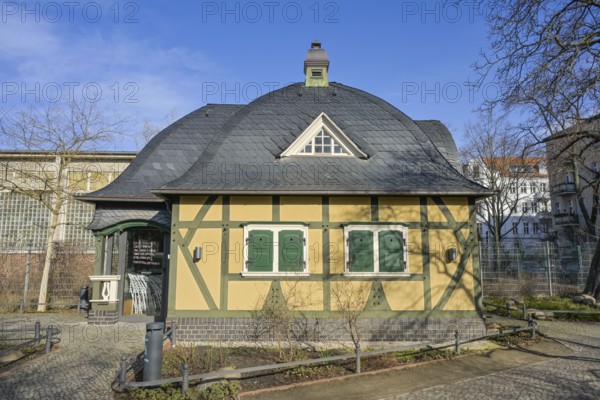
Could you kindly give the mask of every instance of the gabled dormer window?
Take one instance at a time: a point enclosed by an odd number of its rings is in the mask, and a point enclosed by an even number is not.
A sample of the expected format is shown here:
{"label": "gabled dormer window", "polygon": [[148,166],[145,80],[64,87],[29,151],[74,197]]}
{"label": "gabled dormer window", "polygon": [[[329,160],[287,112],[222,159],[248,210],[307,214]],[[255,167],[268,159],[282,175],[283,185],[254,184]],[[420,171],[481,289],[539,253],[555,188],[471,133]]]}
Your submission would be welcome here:
{"label": "gabled dormer window", "polygon": [[350,157],[367,158],[367,156],[325,113],[321,113],[296,139],[281,155],[281,157],[294,156],[333,156]]}
{"label": "gabled dormer window", "polygon": [[300,152],[300,154],[331,155],[349,155],[347,151],[323,128],[311,141],[306,144],[304,148]]}

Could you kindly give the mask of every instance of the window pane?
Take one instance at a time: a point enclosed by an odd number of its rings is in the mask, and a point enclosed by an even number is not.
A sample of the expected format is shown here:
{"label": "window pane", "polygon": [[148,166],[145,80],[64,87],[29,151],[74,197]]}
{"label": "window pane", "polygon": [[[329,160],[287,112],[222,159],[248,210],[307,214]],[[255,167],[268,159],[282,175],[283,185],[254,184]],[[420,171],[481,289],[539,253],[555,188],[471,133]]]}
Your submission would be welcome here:
{"label": "window pane", "polygon": [[379,272],[403,272],[405,269],[404,262],[402,233],[398,231],[381,231],[379,234]]}
{"label": "window pane", "polygon": [[279,232],[279,272],[302,272],[304,269],[304,261],[303,257],[304,253],[304,247],[303,232],[299,230],[287,230]]}
{"label": "window pane", "polygon": [[319,154],[323,153],[323,149],[322,145],[315,145],[315,149],[314,152],[315,154]]}
{"label": "window pane", "polygon": [[266,230],[253,230],[249,232],[248,243],[248,256],[247,269],[251,272],[272,272],[273,268],[273,235],[272,231]]}
{"label": "window pane", "polygon": [[330,145],[332,141],[331,137],[327,136],[323,138],[323,143],[326,145]]}
{"label": "window pane", "polygon": [[315,144],[319,145],[323,143],[322,142],[323,138],[319,136],[317,136],[316,138],[315,136],[314,142],[315,140]]}
{"label": "window pane", "polygon": [[324,146],[323,147],[323,153],[328,154],[330,154],[332,149],[330,145],[326,145]]}
{"label": "window pane", "polygon": [[369,231],[354,230],[349,232],[349,272],[374,272],[374,262],[373,239],[373,232]]}
{"label": "window pane", "polygon": [[336,144],[334,147],[334,153],[337,154],[344,154],[344,151],[342,147]]}

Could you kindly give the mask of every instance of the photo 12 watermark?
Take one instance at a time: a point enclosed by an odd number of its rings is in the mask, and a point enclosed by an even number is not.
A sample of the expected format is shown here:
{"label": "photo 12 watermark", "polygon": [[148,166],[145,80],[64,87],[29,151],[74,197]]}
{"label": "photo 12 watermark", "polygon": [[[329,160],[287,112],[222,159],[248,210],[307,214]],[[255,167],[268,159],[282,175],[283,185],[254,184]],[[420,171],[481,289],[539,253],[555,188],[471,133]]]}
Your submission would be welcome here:
{"label": "photo 12 watermark", "polygon": [[96,103],[102,100],[117,103],[139,103],[139,87],[137,83],[133,82],[112,82],[108,84],[101,84],[97,82],[29,82],[8,81],[0,83],[0,96],[2,104],[12,101],[27,103],[56,103],[62,101],[72,102],[81,100],[90,103]]}
{"label": "photo 12 watermark", "polygon": [[454,81],[443,82],[419,81],[405,81],[400,84],[401,96],[402,103],[418,102],[421,103],[458,103],[464,101],[470,103],[474,103],[482,98],[486,101],[492,101],[499,98],[501,94],[501,89],[500,85],[494,82],[489,82],[479,85],[467,80],[462,82]]}
{"label": "photo 12 watermark", "polygon": [[44,1],[30,2],[2,1],[0,4],[1,23],[19,22],[24,23],[78,23],[80,22],[91,23],[107,22],[128,24],[139,23],[139,15],[140,7],[138,2],[129,1],[125,2],[66,1],[64,2]]}
{"label": "photo 12 watermark", "polygon": [[226,23],[247,23],[251,24],[262,23],[290,23],[311,22],[317,24],[332,24],[339,23],[340,5],[336,2],[312,2],[308,4],[294,1],[284,2],[271,1],[261,2],[206,1],[201,3],[201,19],[202,23],[209,23],[213,22]]}
{"label": "photo 12 watermark", "polygon": [[475,0],[466,1],[452,0],[439,0],[435,1],[401,1],[400,21],[403,23],[413,22],[430,23],[456,23],[463,22],[474,23],[480,20],[489,21],[492,14],[492,9],[490,5],[487,1]]}

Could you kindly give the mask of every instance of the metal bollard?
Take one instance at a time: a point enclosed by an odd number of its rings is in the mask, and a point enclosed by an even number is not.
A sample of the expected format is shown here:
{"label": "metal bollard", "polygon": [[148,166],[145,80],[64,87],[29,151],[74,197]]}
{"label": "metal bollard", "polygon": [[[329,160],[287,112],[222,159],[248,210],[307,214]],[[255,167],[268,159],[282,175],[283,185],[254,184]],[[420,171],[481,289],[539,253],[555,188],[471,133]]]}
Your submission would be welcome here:
{"label": "metal bollard", "polygon": [[21,314],[24,313],[24,300],[22,299],[21,298],[19,307],[20,311],[19,311]]}
{"label": "metal bollard", "polygon": [[523,320],[527,320],[527,309],[526,304],[523,304],[522,306]]}
{"label": "metal bollard", "polygon": [[34,332],[34,337],[36,341],[36,345],[40,343],[41,339],[41,323],[38,319],[35,323]]}
{"label": "metal bollard", "polygon": [[143,381],[147,381],[156,380],[161,378],[161,372],[163,353],[163,344],[164,322],[155,322],[153,323],[147,323],[146,326],[145,345],[144,350],[144,360]]}
{"label": "metal bollard", "polygon": [[189,365],[186,363],[184,363],[183,367],[183,371],[182,390],[182,394],[185,394],[189,388]]}
{"label": "metal bollard", "polygon": [[458,355],[460,355],[460,335],[459,330],[455,330],[455,353]]}
{"label": "metal bollard", "polygon": [[360,343],[356,343],[355,346],[356,359],[355,360],[355,372],[356,374],[360,374],[361,372],[361,348]]}
{"label": "metal bollard", "polygon": [[47,327],[46,332],[46,341],[45,352],[46,354],[50,352],[51,348],[52,342],[53,329],[51,325]]}
{"label": "metal bollard", "polygon": [[77,311],[78,315],[79,314],[81,310],[89,311],[89,286],[87,285],[82,285],[80,289],[80,293]]}
{"label": "metal bollard", "polygon": [[127,371],[127,359],[124,355],[123,357],[122,355],[120,363],[119,384],[120,388],[123,389],[125,388],[127,377],[126,375]]}

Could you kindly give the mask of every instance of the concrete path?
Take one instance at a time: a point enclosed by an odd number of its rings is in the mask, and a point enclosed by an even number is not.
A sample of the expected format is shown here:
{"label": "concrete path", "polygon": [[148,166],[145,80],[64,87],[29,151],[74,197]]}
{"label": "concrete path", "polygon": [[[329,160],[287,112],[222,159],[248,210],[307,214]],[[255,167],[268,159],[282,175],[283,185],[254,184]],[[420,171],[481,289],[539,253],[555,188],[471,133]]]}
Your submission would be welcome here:
{"label": "concrete path", "polygon": [[307,386],[298,387],[286,390],[245,397],[249,399],[271,400],[280,399],[316,400],[321,399],[368,400],[425,399],[503,399],[598,399],[600,391],[600,323],[574,323],[555,321],[540,321],[540,330],[566,346],[551,342],[541,345],[536,345],[519,350],[497,350],[485,356],[472,356],[377,374]]}
{"label": "concrete path", "polygon": [[[513,398],[528,399],[596,399],[600,390],[600,323],[574,323],[554,321],[541,321],[540,328],[545,334],[560,341],[564,346],[552,342],[519,350],[498,350],[487,356],[467,357],[373,375],[313,385],[248,397],[258,399],[405,399],[509,399]],[[36,319],[40,319],[43,327],[51,324],[60,326],[62,330],[60,348],[0,376],[0,399],[106,399],[118,369],[120,357],[124,355],[132,358],[142,351],[145,328],[144,323],[120,323],[114,326],[89,326],[83,317],[75,314],[15,314],[0,316],[0,329],[25,325],[32,326]]]}
{"label": "concrete path", "polygon": [[0,316],[0,331],[17,327],[32,327],[37,318],[41,321],[42,333],[47,325],[60,326],[62,332],[59,336],[60,342],[56,349],[50,353],[0,375],[0,399],[106,399],[110,391],[110,385],[117,373],[121,356],[134,357],[143,350],[145,327],[145,323],[119,323],[113,326],[102,326],[88,325],[85,318],[76,314],[5,314]]}

